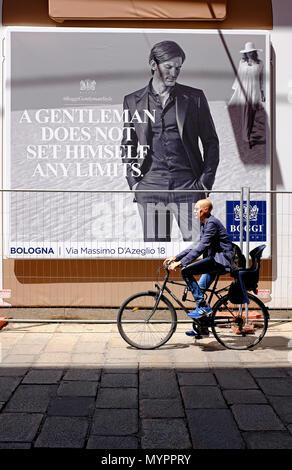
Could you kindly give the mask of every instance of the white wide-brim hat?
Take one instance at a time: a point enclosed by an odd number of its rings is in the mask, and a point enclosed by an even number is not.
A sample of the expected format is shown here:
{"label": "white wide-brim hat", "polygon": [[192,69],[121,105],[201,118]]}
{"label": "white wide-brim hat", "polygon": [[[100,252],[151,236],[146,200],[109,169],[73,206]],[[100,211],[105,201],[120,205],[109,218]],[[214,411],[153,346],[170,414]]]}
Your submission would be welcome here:
{"label": "white wide-brim hat", "polygon": [[254,51],[261,51],[262,53],[262,49],[257,49],[254,44],[253,42],[246,42],[245,47],[245,49],[240,51],[240,53],[246,53]]}

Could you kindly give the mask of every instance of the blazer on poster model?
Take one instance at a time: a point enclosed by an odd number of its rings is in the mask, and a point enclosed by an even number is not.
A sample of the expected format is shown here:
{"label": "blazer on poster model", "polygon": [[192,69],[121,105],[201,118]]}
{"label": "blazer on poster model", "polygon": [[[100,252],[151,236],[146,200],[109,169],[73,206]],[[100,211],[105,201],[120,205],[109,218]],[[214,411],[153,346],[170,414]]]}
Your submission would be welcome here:
{"label": "blazer on poster model", "polygon": [[[213,185],[216,171],[219,161],[219,142],[207,100],[202,90],[176,83],[175,87],[176,101],[176,116],[179,133],[190,162],[193,173],[194,179],[201,183],[203,189],[211,189]],[[148,119],[148,123],[134,122],[128,122],[124,123],[125,127],[132,127],[130,140],[127,139],[126,132],[124,132],[121,144],[127,146],[131,146],[130,156],[122,149],[123,162],[128,163],[141,162],[141,159],[137,159],[137,149],[139,145],[151,145],[151,126]],[[143,115],[144,109],[148,110],[148,84],[147,86],[124,97],[123,110],[128,109],[131,117],[137,110],[140,115]],[[127,168],[127,180],[130,188],[132,189],[133,185],[139,182],[148,171],[151,163],[151,148],[150,147],[140,165],[141,173],[140,177],[135,175],[129,164]],[[203,157],[199,147],[199,137],[201,141],[203,149]]]}

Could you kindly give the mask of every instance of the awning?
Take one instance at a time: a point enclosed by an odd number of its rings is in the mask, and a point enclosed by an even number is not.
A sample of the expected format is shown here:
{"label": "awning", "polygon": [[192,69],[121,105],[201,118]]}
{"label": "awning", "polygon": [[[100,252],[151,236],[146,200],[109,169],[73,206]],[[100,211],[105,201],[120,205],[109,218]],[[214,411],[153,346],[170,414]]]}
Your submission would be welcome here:
{"label": "awning", "polygon": [[89,0],[49,0],[49,15],[54,21],[61,22],[65,20],[155,20],[214,21],[223,21],[226,16],[226,6],[227,0],[159,0]]}
{"label": "awning", "polygon": [[[2,7],[2,23],[6,26],[16,26],[77,27],[136,27],[167,28],[218,29],[219,24],[221,29],[272,29],[273,23],[271,0],[191,0],[135,0],[135,3],[144,4],[144,12],[162,16],[153,19],[140,16],[130,19],[118,19],[119,9],[110,7],[115,2],[111,0],[28,0],[20,2],[19,0],[3,0]],[[125,13],[127,7],[131,6],[133,11],[134,1],[126,0],[115,0],[116,5],[123,8]],[[89,8],[93,9],[98,3],[100,6],[97,17],[89,17]],[[172,15],[170,10],[165,7],[168,3],[177,13]],[[75,9],[77,5],[82,16],[78,18]],[[162,17],[163,12],[168,12],[168,17]],[[202,17],[203,11],[209,17]],[[182,15],[186,15],[189,17],[184,19]],[[137,11],[142,13],[142,7]],[[149,7],[145,11],[145,4]],[[213,8],[214,15],[210,14]],[[70,17],[74,19],[65,20]],[[191,19],[192,14],[195,18]]]}

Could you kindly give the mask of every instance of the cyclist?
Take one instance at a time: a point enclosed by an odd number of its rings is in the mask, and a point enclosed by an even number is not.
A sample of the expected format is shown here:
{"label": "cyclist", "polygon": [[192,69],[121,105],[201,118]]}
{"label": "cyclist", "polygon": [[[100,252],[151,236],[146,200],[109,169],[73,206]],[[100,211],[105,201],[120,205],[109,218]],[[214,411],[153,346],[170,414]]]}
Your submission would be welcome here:
{"label": "cyclist", "polygon": [[[199,319],[212,312],[210,305],[205,301],[204,294],[204,290],[208,288],[215,278],[217,274],[223,274],[229,271],[233,255],[232,243],[226,230],[222,223],[215,217],[211,213],[213,207],[212,202],[208,199],[200,199],[195,205],[194,212],[194,216],[200,219],[200,241],[196,247],[192,246],[184,250],[174,257],[170,257],[165,260],[163,264],[169,264],[168,269],[173,271],[178,267],[182,267],[181,274],[194,297],[196,304],[196,309],[190,312],[188,316],[193,319]],[[189,331],[185,333],[189,336],[196,336],[195,331]],[[201,274],[198,284],[194,276],[194,275]],[[193,261],[203,254],[203,258],[197,262]],[[206,336],[208,330],[205,329]]]}

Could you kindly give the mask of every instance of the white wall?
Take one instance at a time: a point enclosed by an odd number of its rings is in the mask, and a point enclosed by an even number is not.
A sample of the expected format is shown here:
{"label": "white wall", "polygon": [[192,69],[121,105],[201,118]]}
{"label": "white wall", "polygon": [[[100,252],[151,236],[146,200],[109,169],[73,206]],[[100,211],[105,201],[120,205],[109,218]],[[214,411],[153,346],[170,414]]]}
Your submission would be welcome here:
{"label": "white wall", "polygon": [[[275,52],[274,61],[274,94],[274,124],[274,146],[272,159],[273,165],[273,189],[277,190],[292,191],[292,144],[291,140],[292,134],[292,58],[291,54],[292,36],[292,0],[272,0],[273,14],[273,29],[271,33],[271,43]],[[268,306],[280,308],[292,308],[292,266],[291,262],[292,250],[292,195],[277,196],[277,202],[273,209],[274,228],[273,239],[273,255],[272,259],[274,280],[272,284],[272,303]]]}
{"label": "white wall", "polygon": [[274,189],[280,189],[292,191],[292,147],[291,142],[292,120],[292,56],[291,52],[292,42],[292,0],[272,0],[273,12],[273,22],[274,26],[271,35],[271,39],[272,45],[275,51],[275,78],[276,110],[276,132],[275,136],[276,142],[276,150],[279,164],[277,169],[277,161],[274,160],[274,172],[273,181],[275,185]]}

